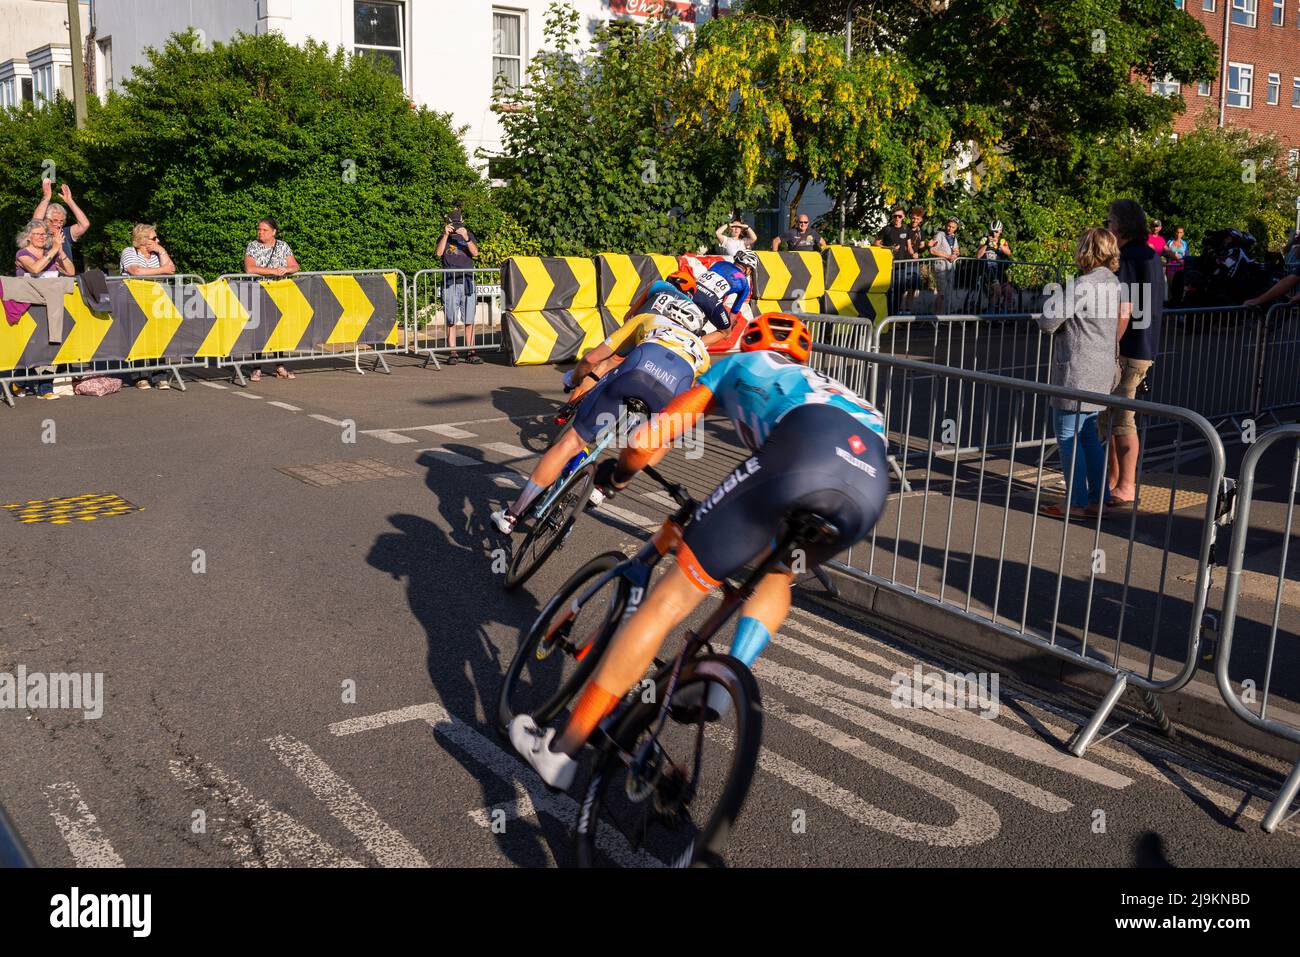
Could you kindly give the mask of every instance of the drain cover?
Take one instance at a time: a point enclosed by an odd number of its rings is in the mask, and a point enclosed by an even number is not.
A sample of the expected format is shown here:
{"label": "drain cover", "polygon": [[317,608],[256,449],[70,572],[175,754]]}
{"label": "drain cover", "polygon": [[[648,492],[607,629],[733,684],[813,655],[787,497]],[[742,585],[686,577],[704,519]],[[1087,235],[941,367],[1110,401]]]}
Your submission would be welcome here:
{"label": "drain cover", "polygon": [[412,471],[393,466],[375,459],[361,459],[292,467],[278,467],[279,471],[308,485],[316,487],[326,487],[415,475]]}
{"label": "drain cover", "polygon": [[92,521],[100,518],[144,510],[113,493],[90,493],[77,496],[37,500],[0,506],[21,523],[28,524],[69,524],[75,521]]}

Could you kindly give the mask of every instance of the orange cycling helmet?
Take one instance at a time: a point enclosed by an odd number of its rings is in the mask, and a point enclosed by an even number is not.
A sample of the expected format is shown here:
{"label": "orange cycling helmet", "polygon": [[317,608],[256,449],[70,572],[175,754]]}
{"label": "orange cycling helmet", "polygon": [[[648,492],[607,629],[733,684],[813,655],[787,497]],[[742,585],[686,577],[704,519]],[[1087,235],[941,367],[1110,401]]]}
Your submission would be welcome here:
{"label": "orange cycling helmet", "polygon": [[679,290],[688,295],[693,295],[696,291],[696,280],[694,275],[688,268],[681,268],[668,275],[666,281],[676,286]]}
{"label": "orange cycling helmet", "polygon": [[782,352],[799,363],[807,363],[811,348],[811,335],[806,325],[798,318],[790,314],[773,312],[763,314],[753,321],[743,335],[741,341],[741,352],[766,351]]}

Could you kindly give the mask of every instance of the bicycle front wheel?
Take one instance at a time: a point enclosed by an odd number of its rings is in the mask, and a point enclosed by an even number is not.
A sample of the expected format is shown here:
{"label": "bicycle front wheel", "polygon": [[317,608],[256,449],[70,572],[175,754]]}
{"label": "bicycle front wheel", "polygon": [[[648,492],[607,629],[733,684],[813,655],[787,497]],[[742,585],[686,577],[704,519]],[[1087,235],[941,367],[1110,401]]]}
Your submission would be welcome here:
{"label": "bicycle front wheel", "polygon": [[587,502],[594,486],[595,467],[593,463],[575,471],[566,478],[555,500],[544,514],[535,520],[513,555],[504,583],[507,590],[515,589],[533,575],[567,536],[580,512]]}
{"label": "bicycle front wheel", "polygon": [[686,664],[673,700],[718,701],[719,696],[727,702],[720,715],[696,705],[694,713],[670,705],[669,718],[661,723],[661,695],[666,691],[668,675],[661,675],[653,688],[633,689],[635,704],[618,722],[594,763],[577,824],[577,858],[580,867],[605,866],[628,858],[629,849],[671,866],[724,867],[722,853],[747,796],[758,761],[762,735],[763,716],[757,683],[746,665],[728,655],[705,655]]}
{"label": "bicycle front wheel", "polygon": [[612,551],[599,555],[576,572],[545,606],[521,641],[505,676],[498,699],[497,716],[498,730],[508,737],[508,726],[517,714],[530,714],[540,726],[551,723],[576,695],[600,659],[621,618],[628,597],[627,580],[620,575],[611,575],[606,582],[600,579],[626,560],[622,552]]}

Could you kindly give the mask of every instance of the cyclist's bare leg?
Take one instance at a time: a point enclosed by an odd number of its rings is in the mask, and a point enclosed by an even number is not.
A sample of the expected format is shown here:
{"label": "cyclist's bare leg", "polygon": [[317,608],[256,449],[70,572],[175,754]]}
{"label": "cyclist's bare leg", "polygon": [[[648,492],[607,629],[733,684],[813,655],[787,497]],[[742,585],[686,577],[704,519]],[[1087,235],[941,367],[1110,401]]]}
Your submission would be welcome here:
{"label": "cyclist's bare leg", "polygon": [[582,694],[567,725],[552,745],[552,750],[576,755],[599,722],[634,684],[642,679],[667,635],[683,621],[703,600],[706,593],[693,583],[679,566],[674,566],[657,583],[632,617],[619,629]]}
{"label": "cyclist's bare leg", "polygon": [[761,622],[770,634],[776,634],[786,618],[791,604],[794,572],[783,569],[777,569],[768,573],[757,586],[752,594],[742,607],[741,618],[754,618]]}
{"label": "cyclist's bare leg", "polygon": [[551,485],[561,474],[568,461],[583,450],[584,442],[572,428],[567,428],[551,446],[536,465],[522,492],[508,508],[510,515],[519,516],[534,501],[539,493]]}

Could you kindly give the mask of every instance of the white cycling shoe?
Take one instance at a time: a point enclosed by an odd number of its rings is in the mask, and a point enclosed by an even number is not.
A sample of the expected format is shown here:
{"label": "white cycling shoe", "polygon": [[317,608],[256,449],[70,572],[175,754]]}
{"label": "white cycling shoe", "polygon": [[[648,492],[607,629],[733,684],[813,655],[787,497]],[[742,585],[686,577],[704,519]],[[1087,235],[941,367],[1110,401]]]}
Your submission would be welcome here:
{"label": "white cycling shoe", "polygon": [[517,517],[510,514],[506,508],[501,510],[491,513],[490,520],[497,529],[503,534],[509,535],[513,532],[517,521]]}
{"label": "white cycling shoe", "polygon": [[578,765],[577,760],[561,752],[551,751],[550,745],[556,734],[556,728],[541,729],[530,715],[517,715],[511,722],[509,729],[510,741],[517,751],[538,773],[549,786],[561,790],[568,790],[574,779]]}
{"label": "white cycling shoe", "polygon": [[606,496],[599,488],[593,487],[588,500],[588,507],[597,508],[601,506],[605,500]]}

